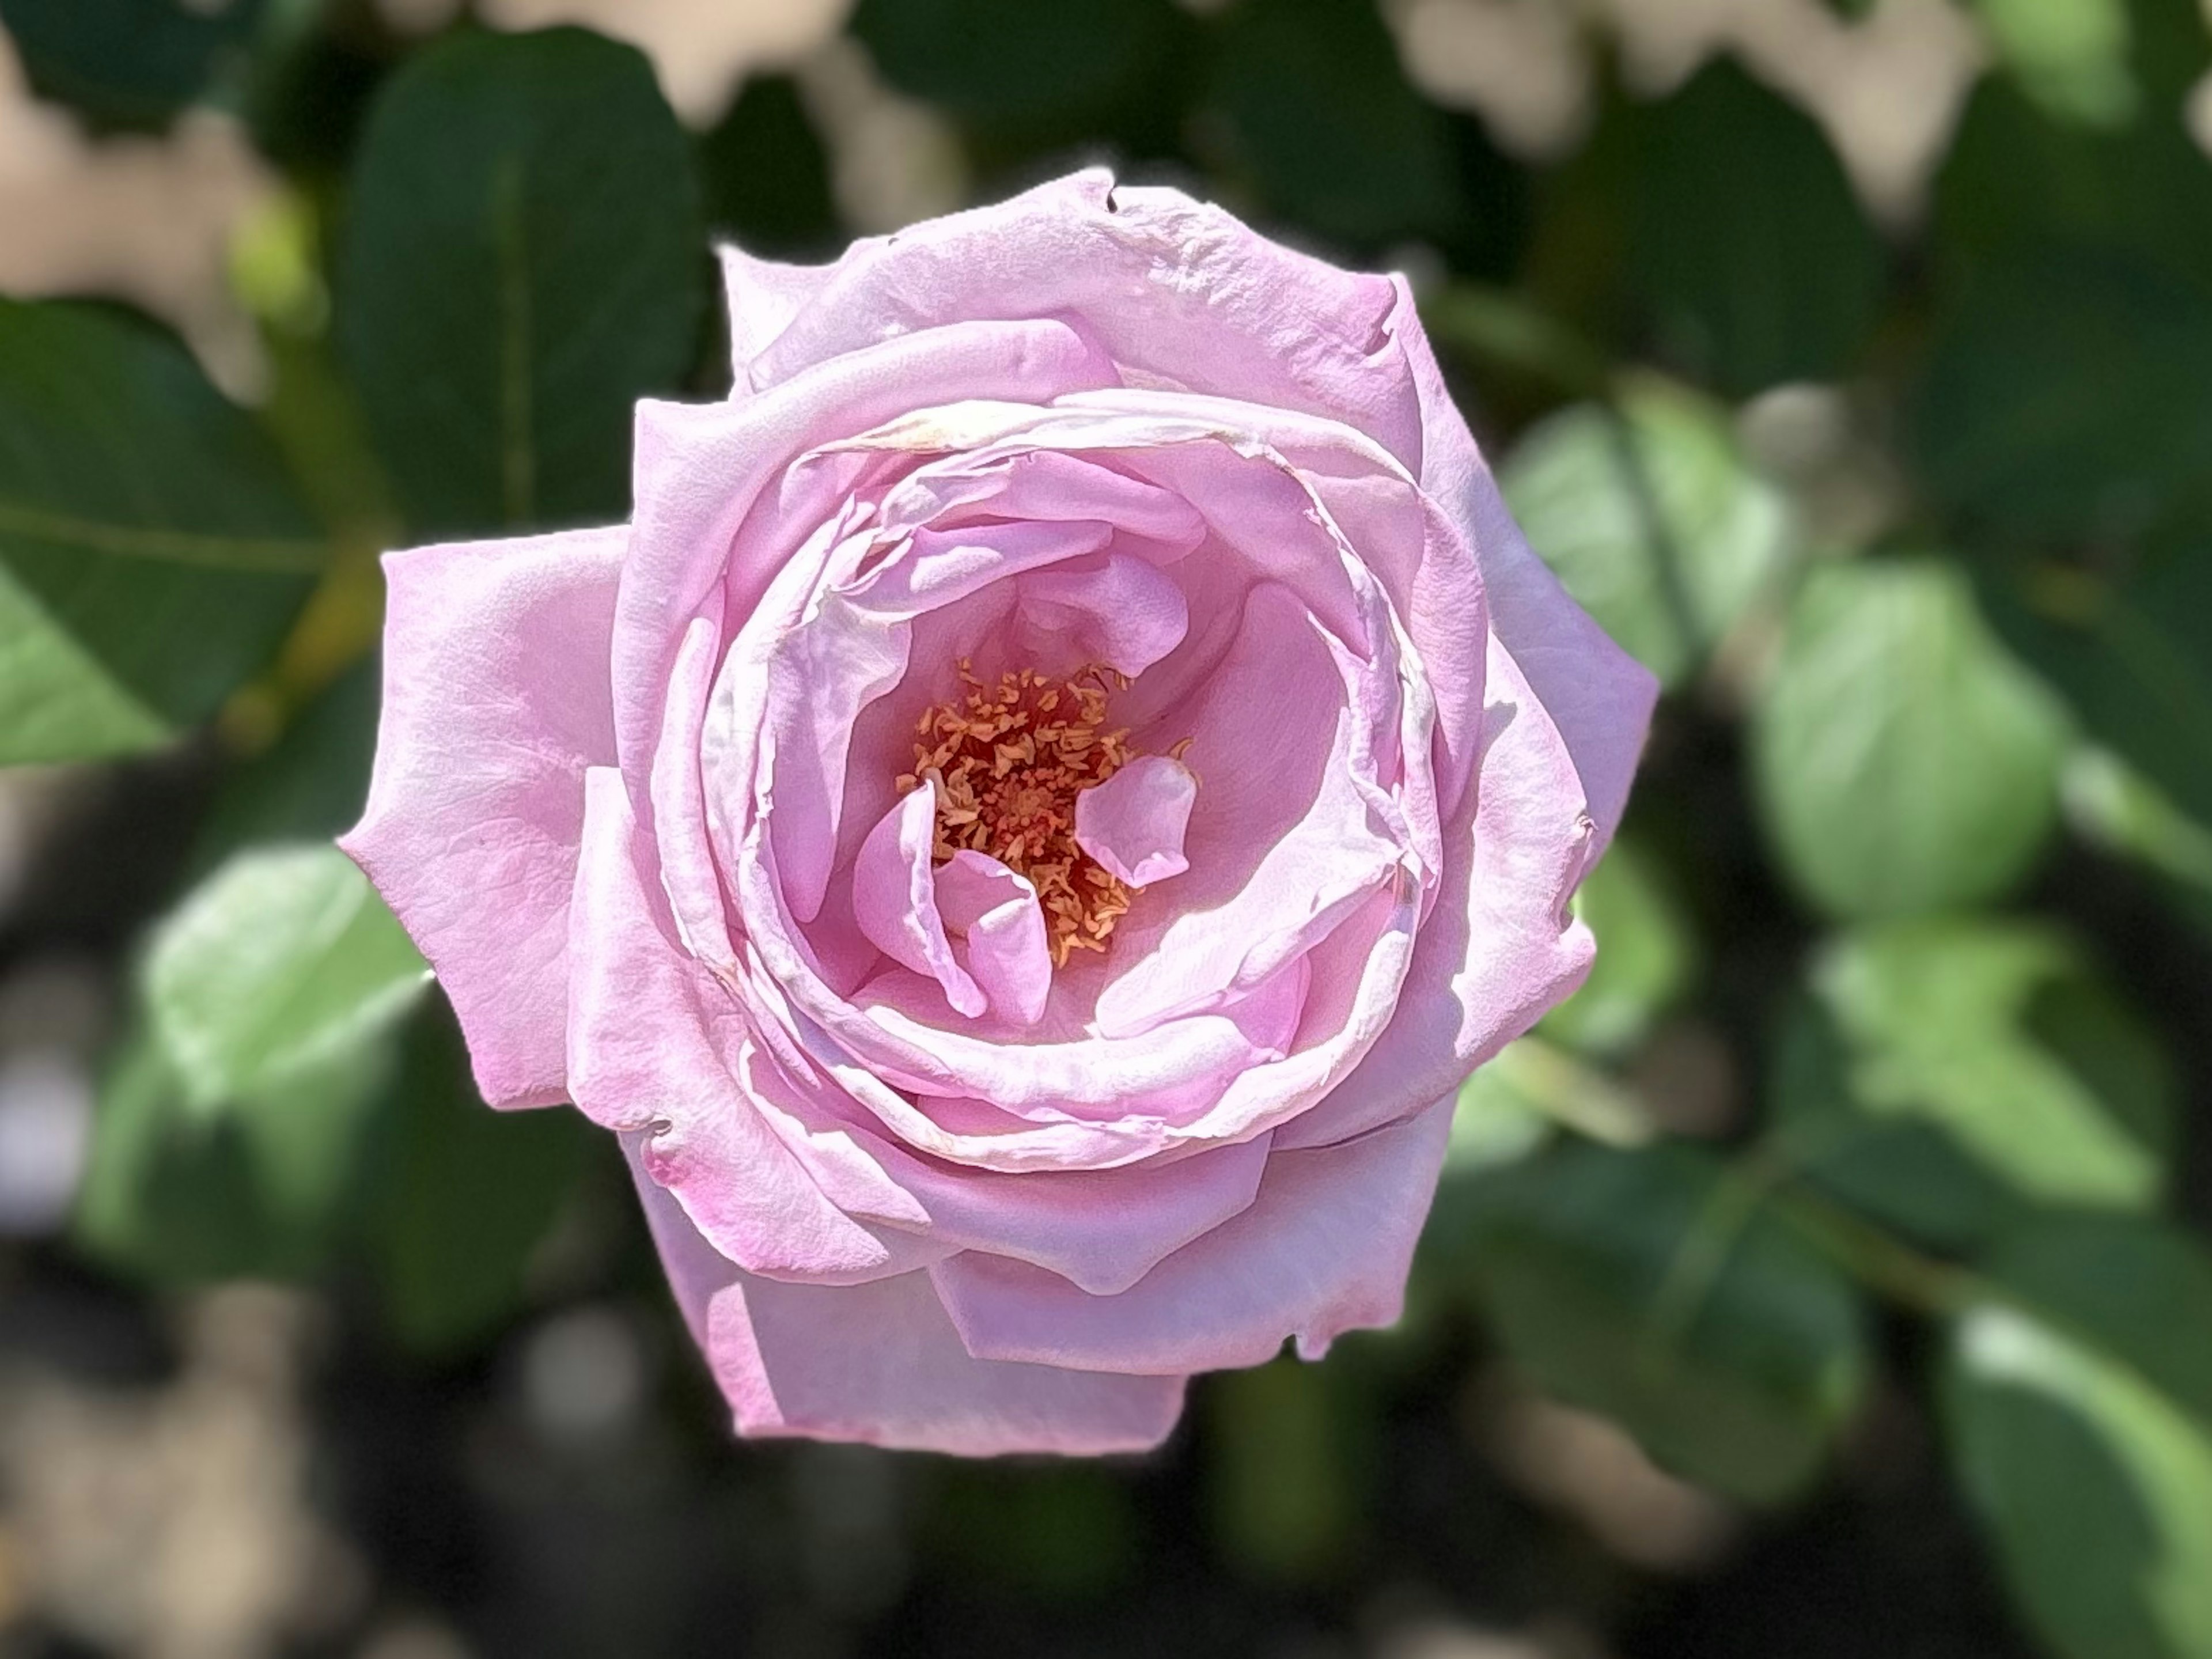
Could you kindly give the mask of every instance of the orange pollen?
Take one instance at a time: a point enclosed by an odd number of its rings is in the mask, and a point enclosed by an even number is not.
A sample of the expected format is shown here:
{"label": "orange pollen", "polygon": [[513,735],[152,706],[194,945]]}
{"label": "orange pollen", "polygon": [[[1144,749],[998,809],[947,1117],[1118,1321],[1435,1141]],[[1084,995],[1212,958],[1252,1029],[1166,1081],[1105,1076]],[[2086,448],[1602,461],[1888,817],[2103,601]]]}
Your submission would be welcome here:
{"label": "orange pollen", "polygon": [[940,864],[962,849],[986,853],[1026,878],[1038,891],[1054,967],[1063,966],[1074,949],[1101,951],[1132,900],[1128,889],[1079,848],[1073,837],[1076,796],[1112,775],[1129,757],[1126,730],[1107,730],[1108,698],[1129,683],[1113,670],[1093,665],[1058,681],[1026,669],[1002,675],[995,687],[982,683],[964,658],[958,667],[966,691],[961,701],[931,707],[917,721],[915,769],[896,780],[902,795],[928,781],[938,786],[933,857]]}

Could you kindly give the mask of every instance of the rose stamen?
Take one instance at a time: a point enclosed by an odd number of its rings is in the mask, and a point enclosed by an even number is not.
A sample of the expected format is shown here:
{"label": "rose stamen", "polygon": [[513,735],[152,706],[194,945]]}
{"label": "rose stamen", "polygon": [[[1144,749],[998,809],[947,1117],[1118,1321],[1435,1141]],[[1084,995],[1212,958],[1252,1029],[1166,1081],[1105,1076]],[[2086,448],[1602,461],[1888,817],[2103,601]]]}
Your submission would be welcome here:
{"label": "rose stamen", "polygon": [[1037,890],[1054,966],[1062,967],[1074,950],[1102,951],[1131,900],[1128,889],[1084,853],[1073,837],[1076,796],[1110,777],[1129,757],[1126,731],[1107,727],[1108,698],[1129,683],[1114,670],[1094,665],[1058,681],[1026,668],[1002,675],[995,687],[984,684],[964,658],[958,667],[966,691],[959,702],[933,706],[917,720],[914,770],[896,781],[902,795],[927,780],[938,786],[933,857],[940,864],[962,849],[984,853],[1026,878]]}

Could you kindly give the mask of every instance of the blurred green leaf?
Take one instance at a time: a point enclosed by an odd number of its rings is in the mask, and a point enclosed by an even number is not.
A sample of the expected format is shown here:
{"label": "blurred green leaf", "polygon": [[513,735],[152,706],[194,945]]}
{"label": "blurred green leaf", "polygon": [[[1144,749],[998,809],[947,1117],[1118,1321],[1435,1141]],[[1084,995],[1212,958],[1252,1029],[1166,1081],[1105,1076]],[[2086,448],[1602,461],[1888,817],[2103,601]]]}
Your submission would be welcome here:
{"label": "blurred green leaf", "polygon": [[706,258],[689,144],[638,52],[578,30],[459,37],[414,58],[380,92],[361,148],[336,296],[337,336],[360,392],[368,426],[419,535],[617,520],[628,512],[629,434],[636,399],[677,386],[696,352]]}
{"label": "blurred green leaf", "polygon": [[1292,1582],[1310,1582],[1343,1565],[1358,1535],[1361,1492],[1354,1444],[1364,1425],[1336,1372],[1284,1356],[1257,1368],[1219,1373],[1205,1380],[1212,1534],[1237,1565],[1259,1576]]}
{"label": "blurred green leaf", "polygon": [[0,764],[106,756],[151,748],[212,714],[225,696],[267,662],[306,597],[327,551],[267,442],[249,418],[221,397],[176,343],[125,314],[87,307],[0,301]]}
{"label": "blurred green leaf", "polygon": [[225,857],[250,842],[328,841],[357,822],[364,808],[380,705],[380,665],[373,657],[360,662],[305,706],[270,749],[242,764],[225,781],[199,826],[192,863],[194,877],[203,876]]}
{"label": "blurred green leaf", "polygon": [[180,109],[204,95],[218,81],[238,78],[263,6],[262,0],[231,0],[226,4],[192,4],[187,0],[0,0],[0,18],[20,55],[34,93],[71,105],[100,125],[144,130],[164,128]]}
{"label": "blurred green leaf", "polygon": [[1449,123],[1407,82],[1392,40],[1370,0],[1237,0],[1218,23],[1210,108],[1227,125],[1235,167],[1249,177],[1268,208],[1326,235],[1370,247],[1411,238],[1449,239],[1464,213]]}
{"label": "blurred green leaf", "polygon": [[1990,1265],[2002,1293],[1966,1312],[1954,1329],[1942,1383],[1943,1408],[1959,1477],[1991,1538],[2014,1594],[2055,1652],[2074,1659],[2201,1659],[2212,1650],[2212,1266],[2192,1243],[2149,1224],[2060,1218],[2039,1223],[2012,1237]]}
{"label": "blurred green leaf", "polygon": [[593,1142],[593,1131],[568,1109],[497,1113],[483,1104],[471,1080],[465,1048],[450,1010],[439,999],[410,1024],[379,1127],[384,1152],[367,1222],[367,1244],[386,1318],[403,1342],[432,1354],[454,1351],[496,1328],[522,1302],[528,1261],[564,1210]]}
{"label": "blurred green leaf", "polygon": [[829,158],[792,78],[780,74],[750,76],[723,120],[698,142],[708,223],[752,253],[775,256],[825,256],[836,251],[839,235]]}
{"label": "blurred green leaf", "polygon": [[1170,64],[1184,20],[1170,0],[1096,0],[1077,6],[1037,5],[1028,0],[860,0],[850,25],[887,80],[903,91],[985,127],[1084,126],[1097,124],[1116,99]]}
{"label": "blurred green leaf", "polygon": [[1753,1504],[1781,1501],[1804,1489],[1862,1395],[1866,1364],[1859,1303],[1854,1287],[1706,1152],[1677,1143],[1629,1152],[1564,1141],[1541,1157],[1480,1178],[1468,1257],[1493,1329],[1511,1359],[1546,1390],[1619,1420],[1657,1462],[1722,1493]]}
{"label": "blurred green leaf", "polygon": [[1632,1050],[1686,991],[1697,969],[1695,934],[1656,864],[1633,842],[1616,839],[1575,895],[1574,912],[1589,927],[1598,944],[1595,961],[1582,988],[1540,1021],[1539,1033],[1582,1052],[1613,1058]]}
{"label": "blurred green leaf", "polygon": [[1527,434],[1500,471],[1500,487],[1533,546],[1613,638],[1669,684],[1680,683],[1786,565],[1793,545],[1790,514],[1780,493],[1751,471],[1721,410],[1693,393],[1646,379],[1625,387],[1616,408],[1582,404],[1549,418]]}
{"label": "blurred green leaf", "polygon": [[1642,115],[1637,125],[1638,167],[1631,177],[1626,275],[1649,307],[1662,348],[1686,368],[1731,395],[1748,395],[1789,380],[1836,378],[1854,366],[1873,330],[1884,284],[1884,253],[1819,125],[1727,58],[1711,63],[1674,96]]}
{"label": "blurred green leaf", "polygon": [[421,997],[430,975],[408,936],[356,867],[333,846],[310,844],[257,848],[238,854],[193,891],[156,930],[145,960],[143,979],[152,1031],[195,1103],[212,1111],[233,1097],[268,1091],[294,1073],[321,1065],[387,1032]]}
{"label": "blurred green leaf", "polygon": [[2069,252],[1996,261],[1955,300],[1937,327],[1907,415],[1907,447],[1929,493],[1978,532],[2033,547],[2118,541],[2163,531],[2212,531],[2212,407],[2202,392],[2212,373],[2212,306],[2205,292],[2142,263],[2107,255]]}
{"label": "blurred green leaf", "polygon": [[335,1054],[249,1092],[213,1104],[198,1098],[152,1034],[142,1029],[127,1042],[102,1087],[76,1223],[78,1238],[94,1255],[154,1284],[188,1284],[236,1276],[301,1277],[322,1265],[349,1218],[374,1103],[389,1070],[390,1052],[385,1044]]}
{"label": "blurred green leaf", "polygon": [[2063,793],[2068,817],[2076,832],[2096,845],[2145,866],[2164,879],[2174,901],[2212,938],[2212,830],[2185,815],[2157,788],[2107,750],[2086,747],[2069,759],[2063,776]]}
{"label": "blurred green leaf", "polygon": [[1751,716],[1751,757],[1759,805],[1784,872],[1819,907],[1839,918],[1875,917],[1964,905],[2002,894],[2022,876],[2042,848],[2055,816],[2057,778],[2066,733],[2057,705],[2007,653],[1982,620],[1966,576],[1942,560],[1881,558],[1815,568],[1796,597],[1778,664]]}
{"label": "blurred green leaf", "polygon": [[1459,1092],[1445,1164],[1447,1176],[1464,1175],[1516,1159],[1538,1146],[1553,1127],[1565,1127],[1607,1145],[1638,1146],[1652,1138],[1652,1125],[1633,1097],[1604,1074],[1543,1036],[1531,1035],[1510,1042],[1465,1080]]}
{"label": "blurred green leaf", "polygon": [[922,1523],[934,1534],[930,1540],[964,1570],[1052,1605],[1097,1598],[1126,1582],[1143,1561],[1142,1522],[1129,1484],[1109,1465],[1069,1460],[1016,1463],[946,1460],[933,1470],[938,1484]]}
{"label": "blurred green leaf", "polygon": [[2158,558],[2143,558],[2126,574],[2109,574],[2055,562],[1984,572],[1992,621],[2014,650],[2063,694],[2089,733],[2137,768],[2199,822],[2212,822],[2212,556],[2193,545]]}
{"label": "blurred green leaf", "polygon": [[2136,113],[2139,93],[2130,70],[2130,22],[2125,0],[1973,0],[1973,9],[1999,61],[2033,102],[2053,117],[2095,127],[2123,125]]}
{"label": "blurred green leaf", "polygon": [[2143,1208],[2155,1203],[2164,1186],[2179,1112],[2174,1078],[2156,1036],[2087,965],[2063,935],[2039,924],[1948,919],[1888,923],[1846,934],[1825,948],[1812,970],[1813,1002],[1795,1015],[1778,1052],[1773,1097],[1784,1157],[1869,1213],[1945,1246],[1971,1243],[2027,1203]]}

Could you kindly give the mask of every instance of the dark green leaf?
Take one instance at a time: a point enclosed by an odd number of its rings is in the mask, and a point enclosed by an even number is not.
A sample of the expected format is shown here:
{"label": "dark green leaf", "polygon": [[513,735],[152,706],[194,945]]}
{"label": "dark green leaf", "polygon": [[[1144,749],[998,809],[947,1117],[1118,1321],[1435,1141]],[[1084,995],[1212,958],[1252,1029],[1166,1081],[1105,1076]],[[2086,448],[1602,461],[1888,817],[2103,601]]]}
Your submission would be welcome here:
{"label": "dark green leaf", "polygon": [[639,53],[578,30],[463,37],[432,48],[408,64],[381,92],[362,143],[339,276],[337,325],[371,430],[419,535],[616,520],[629,509],[629,432],[636,399],[677,386],[695,353],[706,264],[689,147]]}
{"label": "dark green leaf", "polygon": [[2163,1188],[2178,1112],[2174,1080],[2156,1037],[2083,962],[2062,935],[2033,924],[1945,920],[1893,923],[1851,933],[1827,946],[1814,966],[1811,1001],[1795,1013],[1779,1050],[1773,1095],[1784,1157],[1869,1213],[1948,1247],[1972,1243],[2028,1203],[2145,1208]]}
{"label": "dark green leaf", "polygon": [[2212,1651],[2212,1265],[2193,1243],[2148,1223],[2063,1218],[2039,1222],[2008,1238],[1990,1264],[1999,1291],[1957,1321],[1946,1364],[1942,1395],[1954,1463],[2017,1597],[2054,1651],[2070,1659],[2197,1659]]}
{"label": "dark green leaf", "polygon": [[392,1059],[386,1045],[331,1055],[252,1094],[211,1104],[198,1099],[152,1035],[142,1030],[125,1045],[102,1089],[76,1220],[77,1236],[93,1255],[155,1284],[193,1283],[239,1275],[298,1278],[323,1264],[349,1218],[372,1109]]}
{"label": "dark green leaf", "polygon": [[2014,648],[2063,694],[2088,732],[2167,793],[2180,809],[2201,822],[2212,823],[2212,556],[2192,545],[2160,558],[2145,558],[2126,574],[2108,574],[2054,562],[1985,572],[1993,621]]}
{"label": "dark green leaf", "polygon": [[368,1224],[368,1243],[386,1317],[402,1340],[419,1350],[446,1352],[479,1337],[514,1311],[522,1298],[529,1260],[564,1209],[594,1139],[593,1131],[569,1109],[500,1113],[485,1107],[470,1080],[466,1053],[449,1009],[440,1000],[411,1024],[380,1127],[386,1153]]}
{"label": "dark green leaf", "polygon": [[1973,902],[2003,892],[2024,874],[2043,846],[2053,819],[2064,725],[2055,702],[2003,650],[1981,619],[1965,575],[1942,560],[1880,559],[1819,568],[1796,596],[1779,661],[1752,715],[1752,759],[1759,805],[1784,870],[1814,902],[1840,918],[1907,914]]}
{"label": "dark green leaf", "polygon": [[1651,313],[1662,345],[1681,364],[1731,394],[1749,394],[1790,379],[1832,379],[1854,366],[1872,329],[1884,282],[1884,255],[1836,156],[1815,122],[1725,58],[1707,66],[1678,94],[1649,112],[1639,125],[1638,167],[1632,185],[1627,275]]}
{"label": "dark green leaf", "polygon": [[709,223],[751,252],[778,257],[825,256],[834,252],[839,233],[827,153],[805,108],[794,82],[787,76],[769,75],[751,77],[722,122],[699,142],[700,159]]}
{"label": "dark green leaf", "polygon": [[1751,1503],[1778,1502],[1803,1489],[1862,1394],[1865,1367],[1860,1306],[1852,1286],[1706,1153],[1676,1143],[1631,1152],[1565,1142],[1541,1157],[1479,1179],[1468,1256],[1493,1328],[1511,1359],[1547,1390],[1619,1420],[1656,1461],[1719,1492]]}
{"label": "dark green leaf", "polygon": [[1171,0],[1095,0],[1076,6],[1037,5],[1028,0],[860,0],[851,25],[887,80],[905,92],[987,127],[1058,125],[1097,118],[1120,95],[1169,70],[1183,21]]}
{"label": "dark green leaf", "polygon": [[34,92],[71,105],[100,125],[136,129],[159,129],[221,80],[237,77],[263,6],[262,0],[234,0],[222,5],[191,4],[185,0],[0,0],[0,17],[21,56]]}
{"label": "dark green leaf", "polygon": [[1235,166],[1248,176],[1267,206],[1325,234],[1368,246],[1413,237],[1448,238],[1457,229],[1462,210],[1450,125],[1405,80],[1391,38],[1370,0],[1240,0],[1220,22],[1210,105],[1226,127]]}
{"label": "dark green leaf", "polygon": [[1695,395],[1658,380],[1640,380],[1624,389],[1616,406],[1579,404],[1547,420],[1523,440],[1500,471],[1501,487],[1532,545],[1613,637],[1669,684],[1684,679],[1755,599],[1775,583],[1793,547],[1790,513],[1780,493],[1751,471],[1720,410]]}
{"label": "dark green leaf", "polygon": [[1360,1424],[1336,1374],[1285,1356],[1261,1367],[1222,1373],[1207,1380],[1209,1484],[1214,1534],[1237,1565],[1261,1577],[1304,1583],[1325,1575],[1346,1559],[1358,1535],[1359,1460],[1350,1453]]}
{"label": "dark green leaf", "polygon": [[201,824],[194,858],[195,873],[204,875],[224,857],[252,842],[321,841],[334,838],[362,817],[374,749],[380,705],[379,665],[373,657],[361,662],[305,706],[270,749],[244,764],[226,781]]}
{"label": "dark green leaf", "polygon": [[221,397],[175,343],[120,313],[76,306],[0,301],[0,763],[85,757],[148,749],[204,719],[270,657],[306,596],[326,550],[266,441],[251,421]]}
{"label": "dark green leaf", "polygon": [[1974,530],[2035,547],[2118,541],[2160,531],[2212,531],[2212,404],[2202,393],[2212,374],[2212,307],[2204,291],[2140,261],[2071,252],[1996,262],[1954,301],[1938,328],[1908,414],[1908,447],[1931,495],[1963,515]]}

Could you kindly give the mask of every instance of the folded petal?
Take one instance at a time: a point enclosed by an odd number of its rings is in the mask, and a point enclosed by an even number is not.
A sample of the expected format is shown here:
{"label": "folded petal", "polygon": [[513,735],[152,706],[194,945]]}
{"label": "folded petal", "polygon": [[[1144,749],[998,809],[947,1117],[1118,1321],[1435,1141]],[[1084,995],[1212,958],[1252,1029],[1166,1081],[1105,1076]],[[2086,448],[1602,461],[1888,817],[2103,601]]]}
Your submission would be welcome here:
{"label": "folded petal", "polygon": [[916,973],[934,978],[956,1011],[973,1018],[987,1008],[987,996],[956,957],[936,902],[936,883],[931,862],[935,812],[933,788],[917,787],[904,796],[880,819],[863,844],[853,871],[854,910],[862,933],[892,959]]}
{"label": "folded petal", "polygon": [[799,1285],[755,1278],[716,1255],[648,1177],[639,1182],[647,1214],[678,1304],[734,1413],[738,1431],[754,1437],[799,1436],[967,1455],[1038,1453],[1083,1455],[1149,1449],[1167,1437],[1181,1413],[1185,1379],[1178,1376],[1131,1376],[974,1359],[964,1349],[926,1273],[915,1273],[852,1286]]}
{"label": "folded petal", "polygon": [[757,1273],[848,1281],[907,1271],[937,1253],[908,1232],[867,1228],[834,1205],[761,1115],[727,1061],[748,1045],[745,1028],[726,988],[682,949],[649,869],[651,842],[640,832],[618,771],[594,767],[586,776],[586,812],[570,921],[572,976],[568,1077],[577,1106],[598,1123],[626,1133],[647,1178],[669,1191],[686,1217],[724,1255]]}
{"label": "folded petal", "polygon": [[544,1105],[565,1097],[568,913],[583,815],[585,769],[613,760],[615,738],[606,671],[617,581],[629,533],[617,528],[510,540],[425,547],[388,556],[383,713],[366,813],[341,844],[362,866],[436,969],[465,1032],[479,1089],[495,1106]]}
{"label": "folded petal", "polygon": [[997,1014],[1017,1025],[1031,1026],[1042,1016],[1052,983],[1053,971],[1042,908],[1034,884],[999,860],[981,853],[963,849],[935,870],[935,899],[945,927],[963,944],[966,967]]}
{"label": "folded petal", "polygon": [[1075,838],[1085,852],[1118,879],[1138,890],[1179,874],[1189,866],[1183,852],[1184,834],[1198,793],[1198,780],[1188,767],[1166,756],[1142,756],[1132,759],[1103,783],[1079,793],[1075,805]]}
{"label": "folded petal", "polygon": [[1251,1207],[1166,1259],[1126,1291],[1098,1297],[1029,1264],[967,1252],[942,1260],[930,1271],[963,1343],[978,1358],[1146,1374],[1240,1367],[1265,1363],[1293,1335],[1305,1358],[1318,1358],[1335,1336],[1349,1329],[1388,1326],[1399,1317],[1411,1256],[1435,1190],[1455,1101],[1448,1097],[1413,1119],[1334,1147],[1273,1155]]}

